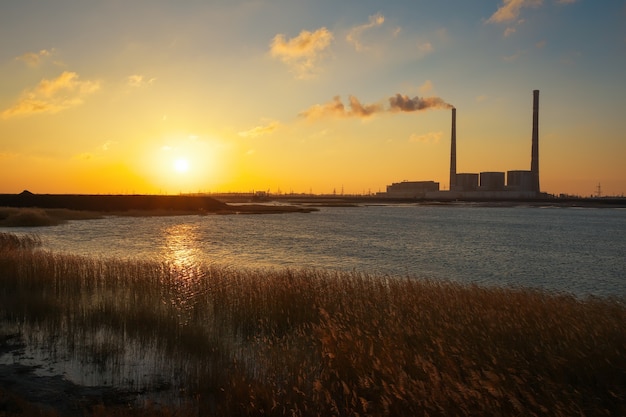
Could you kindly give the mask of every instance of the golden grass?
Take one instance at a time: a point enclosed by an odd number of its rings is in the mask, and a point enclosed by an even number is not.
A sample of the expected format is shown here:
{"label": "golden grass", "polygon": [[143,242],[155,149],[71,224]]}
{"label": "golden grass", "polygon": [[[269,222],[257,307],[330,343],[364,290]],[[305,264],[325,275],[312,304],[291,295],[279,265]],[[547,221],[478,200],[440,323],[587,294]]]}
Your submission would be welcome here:
{"label": "golden grass", "polygon": [[[179,376],[189,404],[201,415],[397,416],[500,415],[626,415],[626,308],[622,299],[579,299],[563,294],[548,294],[534,290],[490,288],[429,281],[312,270],[250,270],[200,265],[184,269],[166,263],[92,259],[29,249],[32,244],[12,244],[13,249],[0,251],[0,319],[28,333],[29,328],[47,336],[30,342],[70,350],[87,363],[123,369],[122,354],[130,348],[158,353],[144,356],[167,377]],[[137,410],[135,415],[188,415],[181,410]],[[97,409],[98,415],[119,415],[114,410]],[[15,238],[0,233],[0,245]]]}

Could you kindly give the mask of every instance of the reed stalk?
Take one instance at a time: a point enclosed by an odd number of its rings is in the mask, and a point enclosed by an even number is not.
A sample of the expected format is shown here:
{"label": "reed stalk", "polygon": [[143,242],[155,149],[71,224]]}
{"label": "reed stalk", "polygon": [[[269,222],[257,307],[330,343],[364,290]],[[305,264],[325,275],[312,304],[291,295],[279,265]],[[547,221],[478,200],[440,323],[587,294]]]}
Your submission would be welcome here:
{"label": "reed stalk", "polygon": [[363,274],[314,270],[254,270],[229,268],[206,264],[183,267],[172,264],[137,260],[97,259],[53,253],[38,248],[38,239],[0,233],[0,321],[20,328],[23,335],[39,334],[30,341],[46,349],[68,352],[102,372],[117,371],[122,386],[130,363],[138,358],[170,386],[181,392],[198,413],[214,415],[386,416],[443,415],[626,415],[626,307],[623,299],[579,298],[566,294],[553,294],[527,289],[510,289]]}

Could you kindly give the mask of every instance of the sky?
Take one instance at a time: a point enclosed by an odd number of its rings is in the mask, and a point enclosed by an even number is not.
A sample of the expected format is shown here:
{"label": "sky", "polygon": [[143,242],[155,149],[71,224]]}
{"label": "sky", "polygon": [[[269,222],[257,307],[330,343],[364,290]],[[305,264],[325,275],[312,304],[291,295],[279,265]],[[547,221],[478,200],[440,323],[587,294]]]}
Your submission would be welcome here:
{"label": "sky", "polygon": [[254,0],[11,0],[0,3],[0,193],[18,193],[26,189],[35,193],[150,193],[158,194],[238,192],[368,194],[386,190],[387,184],[404,181],[438,181],[442,190],[449,189],[451,107],[457,108],[457,172],[530,170],[533,90],[540,90],[539,143],[541,190],[553,194],[595,195],[624,195],[626,190],[626,3],[622,0]]}

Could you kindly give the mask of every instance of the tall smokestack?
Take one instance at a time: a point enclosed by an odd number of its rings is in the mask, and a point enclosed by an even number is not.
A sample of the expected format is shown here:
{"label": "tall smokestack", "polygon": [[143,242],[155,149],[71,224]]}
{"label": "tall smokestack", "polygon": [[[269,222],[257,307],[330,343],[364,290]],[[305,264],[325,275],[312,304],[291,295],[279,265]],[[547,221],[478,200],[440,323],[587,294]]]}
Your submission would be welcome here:
{"label": "tall smokestack", "polygon": [[456,109],[452,107],[452,117],[451,140],[450,167],[450,184],[449,189],[452,190],[456,189]]}
{"label": "tall smokestack", "polygon": [[539,119],[538,121],[539,113],[539,90],[533,90],[533,119],[532,142],[531,171],[533,184],[532,182],[533,192],[540,193],[539,176],[539,143],[538,145],[539,137],[538,129]]}

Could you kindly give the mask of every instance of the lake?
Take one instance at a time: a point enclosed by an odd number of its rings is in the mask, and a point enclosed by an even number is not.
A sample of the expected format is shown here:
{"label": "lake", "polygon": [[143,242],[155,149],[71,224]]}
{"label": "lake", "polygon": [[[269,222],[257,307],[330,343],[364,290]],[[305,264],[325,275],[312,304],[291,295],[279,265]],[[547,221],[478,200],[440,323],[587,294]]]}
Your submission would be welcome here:
{"label": "lake", "polygon": [[109,217],[97,220],[72,221],[55,227],[8,229],[2,231],[17,233],[35,233],[42,237],[45,249],[89,256],[149,259],[184,264],[203,262],[242,268],[308,268],[356,271],[371,274],[453,281],[483,285],[536,288],[552,292],[563,292],[581,296],[613,296],[626,298],[626,210],[609,208],[515,207],[488,207],[466,204],[438,206],[416,205],[392,205],[349,207],[322,207],[318,212],[271,215],[226,215],[151,217]]}

